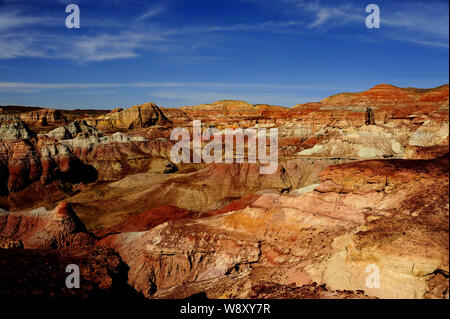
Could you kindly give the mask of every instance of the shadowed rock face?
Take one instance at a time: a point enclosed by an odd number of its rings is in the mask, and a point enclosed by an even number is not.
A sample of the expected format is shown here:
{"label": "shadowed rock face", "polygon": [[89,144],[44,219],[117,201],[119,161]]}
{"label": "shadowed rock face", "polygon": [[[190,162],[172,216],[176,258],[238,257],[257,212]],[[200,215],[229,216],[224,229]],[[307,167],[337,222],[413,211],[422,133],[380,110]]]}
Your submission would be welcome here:
{"label": "shadowed rock face", "polygon": [[88,166],[84,164],[72,153],[68,147],[52,139],[42,138],[32,139],[10,140],[0,141],[0,193],[5,194],[17,192],[36,182],[46,185],[54,181],[70,182],[75,183],[83,181],[92,181],[96,179],[96,172]]}
{"label": "shadowed rock face", "polygon": [[[50,300],[54,301],[83,300],[136,300],[137,296],[126,283],[127,267],[112,250],[92,247],[76,248],[70,248],[56,250],[0,249],[0,296],[4,302],[12,299],[16,302],[22,300],[26,302],[31,300],[44,302]],[[80,289],[69,289],[64,285],[67,276],[66,265],[75,264],[80,267]]]}
{"label": "shadowed rock face", "polygon": [[[87,299],[94,300],[117,299],[123,301],[138,301],[142,298],[126,283],[128,268],[114,251],[110,249],[94,247],[96,237],[88,231],[76,215],[70,205],[61,202],[52,212],[42,208],[31,211],[15,212],[0,211],[0,295],[4,301],[12,298],[16,300],[82,300]],[[80,289],[68,289],[65,284],[68,274],[65,268],[69,265],[77,265],[80,272]]]}

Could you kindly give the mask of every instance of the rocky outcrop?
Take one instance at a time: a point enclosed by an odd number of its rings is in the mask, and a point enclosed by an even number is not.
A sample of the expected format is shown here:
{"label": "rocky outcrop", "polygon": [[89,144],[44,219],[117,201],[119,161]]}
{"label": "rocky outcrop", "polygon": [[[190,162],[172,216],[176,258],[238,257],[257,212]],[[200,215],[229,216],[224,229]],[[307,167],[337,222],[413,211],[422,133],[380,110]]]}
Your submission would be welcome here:
{"label": "rocky outcrop", "polygon": [[439,145],[448,145],[449,141],[449,125],[448,121],[441,121],[434,119],[429,119],[424,122],[411,136],[409,140],[409,145],[427,147]]}
{"label": "rocky outcrop", "polygon": [[151,140],[141,136],[132,136],[119,132],[113,134],[101,137],[89,136],[78,136],[73,139],[60,141],[66,146],[81,160],[85,163],[95,168],[98,173],[98,181],[113,181],[121,179],[128,175],[145,172],[162,173],[166,172],[167,167],[172,167],[172,163],[169,159],[170,151],[173,142],[164,138],[160,138]]}
{"label": "rocky outcrop", "polygon": [[62,125],[67,124],[67,120],[61,112],[61,111],[53,109],[43,109],[34,111],[20,114],[20,118],[30,126],[51,126]]}
{"label": "rocky outcrop", "polygon": [[[26,301],[35,300],[47,301],[52,300],[116,300],[142,301],[142,297],[137,294],[127,283],[127,277],[128,267],[113,250],[93,246],[97,237],[87,231],[70,206],[65,203],[61,203],[52,211],[41,208],[30,211],[12,212],[0,210],[0,296],[5,300],[13,299]],[[78,267],[80,278],[80,286],[75,289],[70,289],[64,284],[67,280],[67,276],[75,270],[68,265]],[[25,274],[25,280],[17,280]]]}
{"label": "rocky outcrop", "polygon": [[202,112],[211,112],[208,114],[214,114],[214,111],[216,114],[229,115],[240,115],[244,116],[246,112],[249,113],[254,113],[260,115],[265,111],[272,110],[286,110],[283,107],[260,104],[255,105],[248,103],[244,101],[232,100],[223,100],[208,104],[203,104],[192,106],[184,106],[180,108],[190,113],[195,114],[195,111]]}
{"label": "rocky outcrop", "polygon": [[[70,148],[53,139],[41,135],[35,139],[35,134],[29,130],[28,126],[20,118],[8,115],[0,117],[0,195],[6,196],[11,193],[15,193],[24,189],[34,183],[39,183],[46,186],[54,181],[69,182],[91,181],[96,179],[96,173],[89,166],[84,164],[71,152]],[[80,125],[68,125],[69,129],[63,128],[66,135],[74,133],[71,129],[80,128]]]}
{"label": "rocky outcrop", "polygon": [[294,144],[286,138],[287,148],[291,148],[288,154],[319,158],[324,157],[362,159],[389,158],[401,158],[405,159],[420,158],[431,158],[442,155],[448,152],[448,111],[445,107],[448,103],[448,85],[426,90],[407,88],[403,89],[389,85],[379,85],[362,93],[343,93],[324,99],[320,102],[298,105],[289,111],[292,118],[303,128],[305,133],[300,138],[300,142]]}
{"label": "rocky outcrop", "polygon": [[406,158],[406,152],[405,147],[399,142],[401,141],[395,133],[391,129],[381,126],[369,125],[358,128],[336,129],[329,137],[309,148],[299,152],[298,155],[310,157],[340,158],[363,159],[369,159],[393,157],[402,158]]}
{"label": "rocky outcrop", "polygon": [[59,127],[47,133],[46,132],[46,136],[60,140],[67,140],[76,138],[77,136],[86,137],[91,137],[89,136],[98,137],[103,137],[104,133],[89,125],[86,121],[82,120],[83,121],[75,121],[68,125],[63,127]]}
{"label": "rocky outcrop", "polygon": [[169,121],[174,125],[178,125],[187,124],[192,120],[191,118],[186,112],[179,108],[161,108],[162,111]]}
{"label": "rocky outcrop", "polygon": [[44,208],[40,208],[32,211],[20,212],[14,212],[0,211],[0,236],[20,240],[23,244],[24,248],[29,249],[57,249],[71,247],[80,247],[88,245],[94,245],[95,237],[87,231],[83,224],[76,215],[70,205],[61,202],[53,211],[49,211]]}
{"label": "rocky outcrop", "polygon": [[152,103],[147,103],[140,105],[136,105],[121,111],[116,110],[105,115],[100,116],[94,119],[89,119],[88,123],[100,130],[105,130],[112,131],[110,130],[131,129],[144,128],[156,125],[163,125],[170,124],[170,122],[159,107]]}
{"label": "rocky outcrop", "polygon": [[34,136],[34,134],[28,127],[26,123],[19,118],[15,116],[9,115],[0,115],[0,141],[13,140],[27,139]]}
{"label": "rocky outcrop", "polygon": [[6,195],[20,191],[34,183],[38,183],[42,185],[46,185],[56,181],[75,183],[86,181],[92,181],[96,179],[97,174],[93,168],[83,163],[72,153],[68,147],[52,139],[40,138],[38,139],[29,139],[6,141],[0,142],[0,191],[2,195]]}

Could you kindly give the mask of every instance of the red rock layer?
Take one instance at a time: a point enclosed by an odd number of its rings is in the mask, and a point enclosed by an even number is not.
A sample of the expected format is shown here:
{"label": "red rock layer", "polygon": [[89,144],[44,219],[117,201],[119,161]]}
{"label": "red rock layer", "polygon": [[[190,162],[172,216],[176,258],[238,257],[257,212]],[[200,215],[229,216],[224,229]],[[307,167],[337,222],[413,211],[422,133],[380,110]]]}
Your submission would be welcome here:
{"label": "red rock layer", "polygon": [[173,220],[192,218],[195,214],[187,210],[172,206],[160,206],[162,207],[157,207],[145,212],[134,214],[126,218],[126,220],[112,227],[95,232],[96,236],[103,237],[109,234],[126,232],[145,231],[165,222]]}
{"label": "red rock layer", "polygon": [[17,239],[21,241],[25,249],[57,249],[71,247],[80,247],[94,244],[95,238],[92,234],[88,232],[69,205],[65,203],[61,203],[52,211],[48,211],[43,208],[27,212],[0,212],[0,235],[3,237]]}

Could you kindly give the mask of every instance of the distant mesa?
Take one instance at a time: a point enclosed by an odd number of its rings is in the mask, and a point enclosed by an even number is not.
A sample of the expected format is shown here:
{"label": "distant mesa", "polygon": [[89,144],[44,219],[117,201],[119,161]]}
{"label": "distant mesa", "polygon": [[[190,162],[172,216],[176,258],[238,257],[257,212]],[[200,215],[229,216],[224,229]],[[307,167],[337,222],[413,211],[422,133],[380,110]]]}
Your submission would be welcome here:
{"label": "distant mesa", "polygon": [[358,106],[371,106],[383,108],[393,107],[410,109],[412,112],[416,109],[423,111],[425,111],[436,106],[436,102],[441,101],[441,103],[448,101],[449,95],[449,86],[448,84],[431,89],[401,88],[386,84],[380,84],[366,91],[358,93],[343,93],[331,96],[322,100],[321,103],[327,105],[343,106],[347,105]]}
{"label": "distant mesa", "polygon": [[191,106],[185,106],[181,107],[181,109],[188,112],[191,111],[207,111],[220,112],[223,114],[242,112],[255,113],[260,113],[264,111],[273,110],[286,110],[286,108],[279,106],[275,106],[264,104],[258,104],[254,105],[244,101],[236,100],[220,100],[222,101],[217,101],[210,104],[202,104]]}

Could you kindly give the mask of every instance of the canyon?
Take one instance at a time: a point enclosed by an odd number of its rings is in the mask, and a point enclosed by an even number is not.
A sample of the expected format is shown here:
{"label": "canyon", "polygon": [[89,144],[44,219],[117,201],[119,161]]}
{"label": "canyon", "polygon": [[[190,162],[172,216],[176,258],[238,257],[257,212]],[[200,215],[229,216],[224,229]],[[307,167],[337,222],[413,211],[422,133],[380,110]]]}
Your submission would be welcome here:
{"label": "canyon", "polygon": [[[337,94],[319,101],[287,107],[228,100],[206,104],[168,108],[149,103],[105,111],[99,110],[62,110],[0,105],[0,275],[0,285],[0,296],[42,299],[50,294],[55,298],[127,298],[136,299],[185,298],[201,293],[210,298],[445,298],[449,299],[449,162],[449,85],[429,89],[403,88],[381,84],[362,92]],[[277,167],[271,174],[261,174],[262,161],[235,161],[241,155],[234,151],[232,163],[172,161],[171,150],[178,141],[171,139],[172,130],[179,128],[188,133],[187,145],[194,147],[194,124],[201,121],[201,131],[214,130],[220,133],[220,146],[225,148],[225,131],[240,129],[278,130]],[[74,260],[79,264],[84,287],[74,294],[64,286],[65,266]],[[368,266],[378,268],[379,286],[367,285]],[[20,264],[30,271],[30,282],[16,284],[10,278],[21,276]],[[47,266],[57,269],[44,284],[40,278]],[[201,139],[198,145],[202,150],[210,141]],[[249,157],[251,147],[245,146],[245,153]]]}

